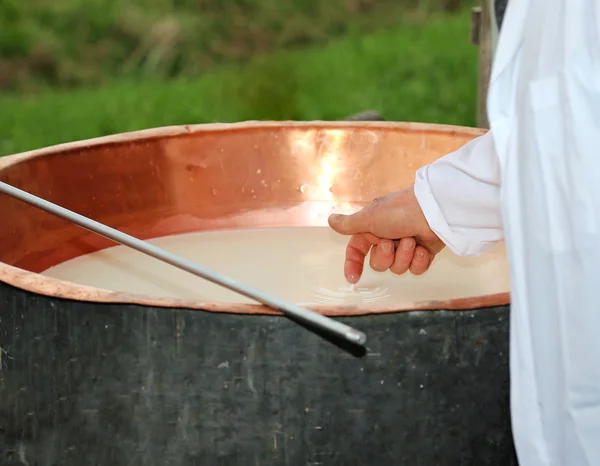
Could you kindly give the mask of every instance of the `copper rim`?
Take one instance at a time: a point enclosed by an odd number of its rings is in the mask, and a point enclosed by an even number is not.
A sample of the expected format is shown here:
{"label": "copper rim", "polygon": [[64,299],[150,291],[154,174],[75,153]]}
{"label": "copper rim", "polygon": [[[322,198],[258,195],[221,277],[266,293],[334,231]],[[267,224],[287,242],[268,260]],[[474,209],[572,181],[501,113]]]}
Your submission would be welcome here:
{"label": "copper rim", "polygon": [[[359,206],[389,190],[392,185],[385,173],[391,163],[397,165],[401,174],[398,187],[409,184],[417,168],[461,146],[469,140],[486,133],[482,129],[418,123],[356,122],[244,122],[240,123],[166,127],[127,133],[58,145],[0,158],[0,179],[78,212],[144,239],[199,230],[235,227],[235,198],[226,195],[222,206],[198,219],[185,219],[208,194],[198,193],[193,178],[198,171],[212,169],[201,160],[219,160],[218,152],[241,168],[243,161],[236,155],[242,151],[251,152],[244,160],[262,161],[268,166],[275,160],[281,172],[294,177],[281,185],[297,182],[299,176],[314,177],[314,150],[320,137],[330,135],[338,145],[340,189],[336,196],[348,205]],[[63,221],[12,200],[0,198],[0,216],[14,219],[10,227],[0,228],[0,267],[0,281],[24,290],[47,296],[88,302],[134,304],[168,308],[181,308],[245,314],[279,314],[260,304],[212,303],[136,295],[83,286],[46,277],[36,272],[69,258],[106,247],[109,243]],[[401,308],[353,308],[338,306],[312,306],[313,311],[332,316],[352,316],[406,311],[443,309],[448,310],[473,309],[509,304],[511,295],[507,292],[453,300],[416,302]],[[297,206],[308,198],[282,186],[278,193],[264,195],[239,207],[244,212],[260,209],[261,203],[273,204],[279,194],[286,198],[277,205]],[[307,223],[306,215],[286,218],[257,217],[250,221],[251,226],[273,226]],[[369,173],[371,183],[361,191],[351,185],[347,167],[362,162],[362,167],[353,169]],[[131,192],[131,185],[119,187],[118,173],[135,166],[137,171],[133,182],[137,199],[125,199],[124,195]],[[111,181],[106,193],[82,192],[89,185],[103,186],[107,179]],[[307,154],[298,153],[290,141],[298,144],[299,138],[306,138]],[[242,178],[235,173],[227,173],[221,166],[222,176]],[[150,207],[155,208],[152,226],[148,223]],[[160,190],[146,186],[161,179]],[[47,228],[48,234],[39,237],[40,228]],[[308,220],[314,224],[323,224],[321,220]],[[77,247],[62,247],[73,242]],[[101,198],[97,202],[94,193]]]}

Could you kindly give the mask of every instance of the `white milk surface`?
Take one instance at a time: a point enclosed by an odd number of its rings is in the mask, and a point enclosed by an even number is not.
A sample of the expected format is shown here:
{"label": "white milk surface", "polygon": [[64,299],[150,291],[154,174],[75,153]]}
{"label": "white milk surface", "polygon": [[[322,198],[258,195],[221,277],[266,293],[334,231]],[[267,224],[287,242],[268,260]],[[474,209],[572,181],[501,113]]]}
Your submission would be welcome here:
{"label": "white milk surface", "polygon": [[[459,258],[446,249],[438,255],[429,271],[420,277],[407,273],[399,277],[389,272],[379,273],[372,270],[366,260],[365,271],[359,283],[352,287],[346,282],[343,272],[345,248],[348,238],[337,234],[327,227],[255,229],[197,233],[159,238],[150,242],[173,253],[289,301],[305,305],[368,305],[372,307],[402,306],[421,301],[463,298],[509,291],[509,272],[503,245],[498,245],[494,251],[475,258]],[[254,301],[124,246],[117,246],[73,259],[48,269],[43,275],[80,284],[111,290],[153,296],[216,302],[254,303]]]}

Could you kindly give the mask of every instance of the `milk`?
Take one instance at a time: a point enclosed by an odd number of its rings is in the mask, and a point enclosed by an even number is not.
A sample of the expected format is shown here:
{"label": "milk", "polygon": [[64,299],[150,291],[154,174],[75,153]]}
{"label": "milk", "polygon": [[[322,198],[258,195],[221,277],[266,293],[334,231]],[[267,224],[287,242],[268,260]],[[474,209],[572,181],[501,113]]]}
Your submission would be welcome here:
{"label": "milk", "polygon": [[[509,274],[504,247],[501,243],[491,252],[475,258],[459,258],[446,249],[437,256],[428,272],[419,277],[408,273],[398,276],[388,272],[379,273],[370,269],[367,258],[362,279],[354,287],[346,282],[343,271],[345,249],[348,238],[337,234],[327,227],[294,227],[206,232],[158,238],[150,241],[154,245],[289,301],[304,305],[339,305],[379,307],[408,306],[415,302],[457,299],[509,291]],[[73,259],[46,270],[43,275],[80,284],[111,290],[158,297],[189,299],[207,302],[253,303],[254,301],[141,253],[124,246],[117,246]]]}

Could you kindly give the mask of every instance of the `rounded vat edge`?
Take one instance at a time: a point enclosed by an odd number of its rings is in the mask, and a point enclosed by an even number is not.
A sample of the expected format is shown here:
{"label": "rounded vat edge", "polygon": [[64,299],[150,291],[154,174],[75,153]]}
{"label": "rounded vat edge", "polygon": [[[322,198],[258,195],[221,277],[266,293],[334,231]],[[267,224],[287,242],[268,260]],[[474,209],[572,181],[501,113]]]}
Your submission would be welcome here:
{"label": "rounded vat edge", "polygon": [[0,170],[12,165],[32,158],[80,149],[123,142],[145,140],[174,137],[194,133],[229,131],[239,131],[264,128],[321,128],[325,129],[346,128],[352,128],[363,129],[368,128],[395,129],[411,131],[439,132],[450,133],[454,132],[476,137],[486,134],[488,130],[480,128],[445,124],[409,122],[388,122],[382,121],[366,122],[344,121],[257,121],[251,120],[242,122],[228,123],[217,123],[182,125],[166,126],[120,133],[58,144],[0,157]]}
{"label": "rounded vat edge", "polygon": [[[177,308],[219,313],[254,315],[284,315],[266,306],[261,304],[228,303],[226,302],[212,303],[190,300],[162,298],[107,290],[94,287],[79,285],[73,283],[52,278],[0,263],[0,281],[19,289],[48,297],[78,301],[112,304],[138,305],[161,308]],[[510,304],[510,292],[447,300],[414,302],[413,304],[399,307],[373,308],[364,307],[356,308],[344,306],[306,306],[306,308],[328,317],[346,317],[418,311],[432,311],[436,310],[459,311],[480,309]]]}

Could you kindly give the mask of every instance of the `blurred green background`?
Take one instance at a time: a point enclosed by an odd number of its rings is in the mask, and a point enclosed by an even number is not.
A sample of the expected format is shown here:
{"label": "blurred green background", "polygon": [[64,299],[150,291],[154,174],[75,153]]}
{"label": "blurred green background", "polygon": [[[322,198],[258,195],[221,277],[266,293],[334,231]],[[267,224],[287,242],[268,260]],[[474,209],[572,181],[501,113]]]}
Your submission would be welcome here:
{"label": "blurred green background", "polygon": [[476,117],[477,49],[470,44],[470,1],[462,0],[0,0],[0,156],[63,142],[164,125],[243,121],[248,119],[339,120],[365,110],[378,110],[386,120],[432,122],[474,126]]}

